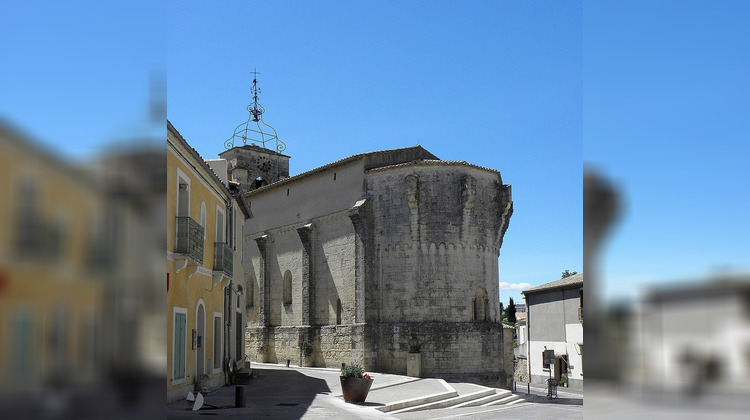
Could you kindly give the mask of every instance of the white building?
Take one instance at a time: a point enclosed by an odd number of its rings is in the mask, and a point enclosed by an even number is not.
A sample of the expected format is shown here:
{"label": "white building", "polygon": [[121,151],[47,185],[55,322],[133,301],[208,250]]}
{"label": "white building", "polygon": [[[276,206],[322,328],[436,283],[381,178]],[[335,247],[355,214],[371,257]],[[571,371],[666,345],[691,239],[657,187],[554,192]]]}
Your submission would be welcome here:
{"label": "white building", "polygon": [[582,316],[583,298],[583,273],[571,276],[538,286],[522,292],[525,296],[527,309],[526,328],[528,356],[527,360],[531,384],[546,385],[546,379],[553,378],[559,381],[563,374],[567,375],[569,387],[577,389],[583,389],[583,320]]}

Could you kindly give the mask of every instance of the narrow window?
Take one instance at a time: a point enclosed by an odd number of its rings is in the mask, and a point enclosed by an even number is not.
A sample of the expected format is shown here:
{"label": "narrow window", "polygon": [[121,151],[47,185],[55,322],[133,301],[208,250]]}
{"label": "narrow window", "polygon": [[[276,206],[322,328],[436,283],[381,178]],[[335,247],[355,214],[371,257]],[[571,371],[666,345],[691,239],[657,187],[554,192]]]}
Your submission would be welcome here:
{"label": "narrow window", "polygon": [[254,307],[254,293],[255,287],[254,280],[252,276],[249,276],[247,282],[247,293],[248,307]]}
{"label": "narrow window", "polygon": [[341,325],[342,306],[341,301],[340,299],[337,299],[336,308],[336,325]]}
{"label": "narrow window", "polygon": [[284,291],[283,301],[285,305],[292,303],[292,274],[288,269],[284,274]]}
{"label": "narrow window", "polygon": [[488,304],[487,292],[484,288],[480,287],[476,290],[474,301],[474,320],[483,321],[487,320]]}
{"label": "narrow window", "polygon": [[335,171],[334,174],[333,180],[335,181],[337,179],[337,175]]}
{"label": "narrow window", "polygon": [[290,195],[290,191],[291,190],[287,189],[286,194],[288,197]]}
{"label": "narrow window", "polygon": [[203,239],[205,240],[206,235],[205,232],[206,224],[207,212],[206,208],[205,201],[201,201],[200,216],[200,224],[202,228],[203,226]]}

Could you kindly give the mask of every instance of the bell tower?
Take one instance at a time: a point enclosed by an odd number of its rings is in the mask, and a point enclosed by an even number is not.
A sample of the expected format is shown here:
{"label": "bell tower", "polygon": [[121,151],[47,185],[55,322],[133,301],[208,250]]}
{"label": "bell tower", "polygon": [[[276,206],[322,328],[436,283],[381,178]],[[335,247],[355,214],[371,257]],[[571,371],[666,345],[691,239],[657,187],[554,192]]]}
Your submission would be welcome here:
{"label": "bell tower", "polygon": [[254,70],[251,92],[253,103],[247,107],[248,119],[236,127],[232,136],[227,139],[224,144],[227,150],[218,155],[228,162],[227,172],[229,181],[239,183],[239,188],[244,193],[289,177],[289,157],[281,153],[286,149],[285,143],[280,140],[275,129],[263,120],[264,109],[259,102],[258,95],[261,91],[257,84],[257,76],[258,72]]}

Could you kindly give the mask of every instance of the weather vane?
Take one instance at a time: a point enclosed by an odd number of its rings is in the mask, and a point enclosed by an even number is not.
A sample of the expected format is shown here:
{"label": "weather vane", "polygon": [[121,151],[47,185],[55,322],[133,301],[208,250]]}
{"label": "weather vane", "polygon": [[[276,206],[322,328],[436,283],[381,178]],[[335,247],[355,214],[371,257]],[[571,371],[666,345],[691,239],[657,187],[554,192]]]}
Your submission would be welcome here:
{"label": "weather vane", "polygon": [[[258,101],[258,95],[261,91],[257,84],[257,76],[259,73],[254,69],[252,73],[253,77],[251,92],[252,93],[253,103],[247,107],[249,115],[247,120],[236,127],[232,136],[226,140],[224,144],[228,150],[235,146],[235,140],[241,138],[243,145],[248,145],[248,141],[252,145],[259,143],[262,147],[267,148],[266,143],[275,142],[275,152],[283,152],[286,148],[285,143],[280,140],[275,129],[263,120],[263,113],[266,111]],[[261,124],[267,128],[262,127]]]}

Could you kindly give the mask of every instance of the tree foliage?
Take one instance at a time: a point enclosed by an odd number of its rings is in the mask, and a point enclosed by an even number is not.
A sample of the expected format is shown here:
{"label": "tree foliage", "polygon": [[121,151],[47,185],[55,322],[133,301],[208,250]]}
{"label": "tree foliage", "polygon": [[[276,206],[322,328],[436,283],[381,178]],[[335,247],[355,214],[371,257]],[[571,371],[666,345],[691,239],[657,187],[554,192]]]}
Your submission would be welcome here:
{"label": "tree foliage", "polygon": [[507,313],[507,317],[509,322],[514,323],[516,322],[516,311],[515,304],[512,297],[510,298],[509,299],[509,303],[506,311]]}
{"label": "tree foliage", "polygon": [[562,277],[560,278],[564,278],[577,274],[577,271],[571,271],[567,269],[562,272]]}

